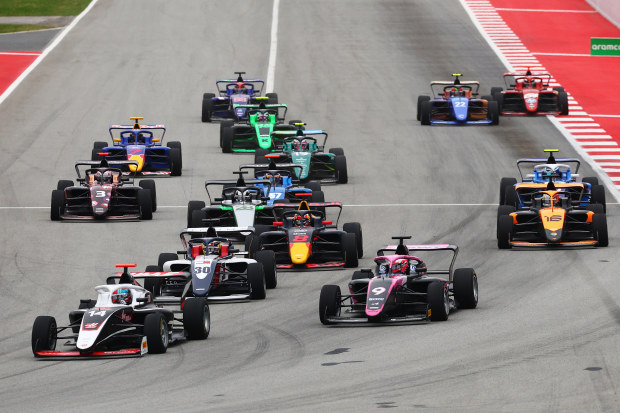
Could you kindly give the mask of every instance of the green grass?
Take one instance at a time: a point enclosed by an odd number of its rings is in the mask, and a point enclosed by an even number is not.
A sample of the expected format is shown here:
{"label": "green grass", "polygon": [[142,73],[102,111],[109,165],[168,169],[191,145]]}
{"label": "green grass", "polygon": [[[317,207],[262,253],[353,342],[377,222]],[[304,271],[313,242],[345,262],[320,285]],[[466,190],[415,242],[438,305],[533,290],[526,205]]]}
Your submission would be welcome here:
{"label": "green grass", "polygon": [[0,0],[0,16],[75,16],[79,14],[84,10],[91,0]]}
{"label": "green grass", "polygon": [[0,24],[0,33],[11,33],[25,31],[32,31],[36,30],[49,29],[57,26],[51,26],[29,25],[6,24]]}

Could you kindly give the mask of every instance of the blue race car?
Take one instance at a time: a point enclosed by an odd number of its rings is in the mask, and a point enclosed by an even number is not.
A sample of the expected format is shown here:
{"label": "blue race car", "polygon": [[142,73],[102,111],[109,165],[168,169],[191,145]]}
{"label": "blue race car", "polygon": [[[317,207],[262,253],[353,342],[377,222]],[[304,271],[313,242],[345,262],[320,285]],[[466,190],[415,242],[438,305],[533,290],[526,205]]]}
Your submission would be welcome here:
{"label": "blue race car", "polygon": [[[237,105],[259,104],[256,98],[261,96],[262,90],[264,86],[264,81],[260,79],[243,79],[242,75],[246,72],[234,72],[238,75],[237,79],[221,79],[216,81],[216,86],[218,91],[218,95],[211,93],[204,93],[202,104],[202,122],[211,122],[214,118],[238,120],[247,118],[247,108],[243,107],[236,108]],[[266,96],[269,104],[278,104],[278,97],[276,93],[267,93]]]}
{"label": "blue race car", "polygon": [[128,167],[131,172],[144,175],[165,175],[180,176],[182,172],[182,162],[181,143],[177,141],[170,141],[166,147],[162,145],[166,129],[164,125],[142,125],[138,122],[144,117],[129,117],[134,121],[134,125],[111,125],[109,131],[114,146],[110,146],[105,142],[94,142],[91,159],[96,162],[105,159],[109,161],[134,161],[138,164],[132,164]]}
{"label": "blue race car", "polygon": [[424,125],[440,124],[445,125],[467,125],[474,124],[497,125],[499,121],[499,113],[498,104],[489,95],[478,99],[479,82],[471,81],[460,81],[461,74],[453,74],[455,77],[454,81],[434,81],[430,83],[432,96],[424,95],[418,96],[417,109],[417,119]]}
{"label": "blue race car", "polygon": [[[348,183],[348,176],[346,158],[342,148],[331,148],[328,152],[324,152],[325,145],[328,135],[325,130],[303,130],[305,123],[294,123],[298,127],[298,131],[276,131],[272,133],[274,142],[279,142],[275,152],[270,153],[266,150],[257,149],[255,153],[255,164],[268,163],[268,159],[275,162],[278,166],[282,163],[292,163],[302,165],[302,170],[295,169],[295,178],[302,182],[317,180],[323,183]],[[315,136],[323,136],[323,141],[320,145]]]}
{"label": "blue race car", "polygon": [[[298,203],[303,200],[311,202],[324,202],[324,195],[319,181],[311,181],[306,183],[304,187],[296,185],[299,181],[296,177],[302,169],[302,165],[290,163],[281,163],[277,164],[273,161],[269,163],[241,165],[239,170],[250,169],[254,169],[254,176],[256,180],[263,181],[269,181],[271,185],[267,185],[260,183],[256,183],[255,186],[261,188],[264,197],[269,198],[266,205],[272,205],[276,202],[287,202]],[[293,172],[297,169],[297,173]]]}
{"label": "blue race car", "polygon": [[603,213],[606,209],[606,199],[603,185],[600,185],[597,177],[583,177],[579,183],[576,179],[579,175],[580,161],[574,158],[555,158],[552,154],[559,151],[556,149],[544,149],[549,155],[547,159],[541,158],[525,158],[517,160],[517,165],[521,178],[521,182],[511,177],[502,178],[500,184],[500,204],[518,208],[529,207],[534,197],[546,188],[550,180],[557,190],[564,191],[570,199],[572,207],[585,208],[594,204],[598,204]]}

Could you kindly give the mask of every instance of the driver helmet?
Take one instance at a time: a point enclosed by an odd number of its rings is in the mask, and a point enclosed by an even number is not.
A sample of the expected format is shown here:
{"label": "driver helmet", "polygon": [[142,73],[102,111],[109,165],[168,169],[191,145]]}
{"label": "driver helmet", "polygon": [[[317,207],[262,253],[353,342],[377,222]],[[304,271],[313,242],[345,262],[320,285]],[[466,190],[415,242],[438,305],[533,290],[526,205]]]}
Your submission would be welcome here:
{"label": "driver helmet", "polygon": [[295,214],[293,218],[293,225],[296,226],[303,226],[303,219],[301,215],[299,214]]}
{"label": "driver helmet", "polygon": [[295,139],[293,142],[293,149],[297,150],[301,150],[301,146],[302,142],[298,139]]}
{"label": "driver helmet", "polygon": [[300,149],[303,150],[308,150],[309,148],[309,144],[308,140],[304,139],[300,142]]}
{"label": "driver helmet", "polygon": [[408,275],[409,271],[409,260],[404,258],[402,258],[394,261],[392,265],[392,273],[395,274],[399,274]]}
{"label": "driver helmet", "polygon": [[102,181],[102,172],[98,170],[94,174],[90,175],[93,177],[91,181],[91,182],[94,181],[93,183],[101,183]]}
{"label": "driver helmet", "polygon": [[131,304],[132,300],[131,291],[127,288],[118,288],[113,292],[111,297],[112,299],[112,303],[117,304],[127,305]]}
{"label": "driver helmet", "polygon": [[260,121],[267,121],[269,120],[269,116],[268,112],[265,112],[261,111],[257,113],[257,120]]}
{"label": "driver helmet", "polygon": [[108,170],[102,173],[102,183],[105,184],[111,184],[113,181],[113,176],[112,171]]}
{"label": "driver helmet", "polygon": [[309,215],[308,213],[303,216],[303,225],[306,226],[311,226],[312,222],[312,220],[310,214]]}
{"label": "driver helmet", "polygon": [[249,195],[248,191],[246,191],[236,190],[234,196],[234,201],[240,203],[241,203],[245,202],[246,198],[249,200]]}
{"label": "driver helmet", "polygon": [[543,208],[548,208],[552,206],[555,206],[559,205],[559,196],[557,195],[553,196],[553,197],[548,194],[543,194],[541,199],[541,203]]}
{"label": "driver helmet", "polygon": [[212,240],[214,241],[209,242],[208,247],[207,245],[208,254],[211,255],[220,255],[221,251],[222,244],[221,241],[217,240]]}

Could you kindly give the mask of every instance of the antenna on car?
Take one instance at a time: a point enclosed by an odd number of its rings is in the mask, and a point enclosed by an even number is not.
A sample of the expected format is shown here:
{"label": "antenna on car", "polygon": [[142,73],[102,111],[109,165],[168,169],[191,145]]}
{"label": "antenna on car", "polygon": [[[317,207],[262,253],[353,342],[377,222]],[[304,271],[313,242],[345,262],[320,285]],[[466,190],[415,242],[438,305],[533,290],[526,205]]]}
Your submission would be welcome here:
{"label": "antenna on car", "polygon": [[246,73],[247,72],[233,72],[238,75],[237,82],[244,82],[244,79],[243,81],[242,75]]}
{"label": "antenna on car", "polygon": [[138,121],[144,119],[144,117],[130,117],[130,120],[136,121],[134,123],[133,129],[141,129],[141,127]]}
{"label": "antenna on car", "polygon": [[395,250],[396,255],[408,255],[409,251],[407,247],[404,243],[405,238],[406,239],[410,239],[413,237],[409,236],[392,236],[392,239],[396,239],[399,240],[399,244],[397,245],[396,252]]}
{"label": "antenna on car", "polygon": [[132,268],[136,267],[136,264],[116,264],[117,269],[118,268],[123,268],[123,272],[120,277],[119,282],[119,284],[134,284],[134,279],[132,275],[128,272],[128,268]]}
{"label": "antenna on car", "polygon": [[455,78],[454,85],[460,85],[461,83],[459,77],[464,75],[460,74],[456,73],[458,74],[453,74],[453,75]]}
{"label": "antenna on car", "polygon": [[528,76],[532,76],[532,73],[529,67],[528,68],[525,75]]}
{"label": "antenna on car", "polygon": [[235,174],[239,175],[239,177],[236,184],[237,187],[242,187],[246,186],[245,179],[244,181],[243,175],[249,173],[246,171],[233,171],[233,174]]}
{"label": "antenna on car", "polygon": [[556,160],[553,155],[554,152],[558,152],[560,150],[556,149],[545,149],[544,152],[548,152],[549,154],[547,161],[548,164],[555,164],[556,162]]}

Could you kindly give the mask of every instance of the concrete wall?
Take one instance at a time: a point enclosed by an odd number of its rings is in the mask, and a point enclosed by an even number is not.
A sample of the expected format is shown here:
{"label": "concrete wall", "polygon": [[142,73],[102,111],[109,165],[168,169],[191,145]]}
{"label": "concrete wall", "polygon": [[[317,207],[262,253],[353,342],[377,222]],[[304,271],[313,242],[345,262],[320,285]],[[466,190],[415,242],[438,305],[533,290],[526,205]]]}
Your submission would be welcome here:
{"label": "concrete wall", "polygon": [[586,0],[589,4],[602,14],[608,20],[619,28],[620,28],[620,0]]}

